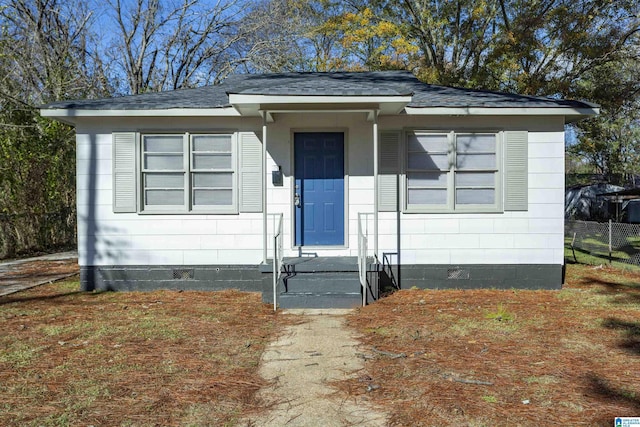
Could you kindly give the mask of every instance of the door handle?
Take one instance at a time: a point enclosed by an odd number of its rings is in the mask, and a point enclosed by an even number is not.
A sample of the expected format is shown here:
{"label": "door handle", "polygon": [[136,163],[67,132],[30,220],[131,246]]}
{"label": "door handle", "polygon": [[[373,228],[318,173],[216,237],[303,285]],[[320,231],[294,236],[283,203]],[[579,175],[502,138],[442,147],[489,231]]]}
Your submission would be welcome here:
{"label": "door handle", "polygon": [[298,193],[294,193],[294,206],[298,207],[302,206],[301,205],[300,195]]}

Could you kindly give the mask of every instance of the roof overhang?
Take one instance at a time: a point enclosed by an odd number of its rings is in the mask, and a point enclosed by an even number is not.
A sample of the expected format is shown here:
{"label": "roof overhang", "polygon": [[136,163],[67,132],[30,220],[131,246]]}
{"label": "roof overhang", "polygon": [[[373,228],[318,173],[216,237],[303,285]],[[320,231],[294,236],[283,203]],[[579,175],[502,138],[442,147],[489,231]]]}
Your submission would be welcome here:
{"label": "roof overhang", "polygon": [[49,108],[40,110],[40,114],[44,117],[53,118],[60,121],[73,124],[76,124],[76,118],[88,118],[92,117],[96,118],[117,117],[240,117],[241,115],[234,107],[223,107],[221,108],[184,108],[162,109],[61,109]]}
{"label": "roof overhang", "polygon": [[232,106],[215,108],[128,109],[99,109],[45,108],[40,110],[41,115],[74,125],[79,118],[136,117],[259,117],[266,113],[270,122],[274,113],[297,113],[366,112],[371,120],[372,112],[377,111],[379,115],[397,115],[402,113],[416,116],[564,116],[566,123],[571,123],[600,114],[599,108],[543,107],[413,107],[406,106],[411,100],[411,96],[281,96],[229,94]]}
{"label": "roof overhang", "polygon": [[400,113],[411,100],[411,96],[323,96],[277,95],[258,95],[236,94],[231,93],[229,97],[230,104],[243,116],[260,116],[262,112],[273,113],[316,112],[322,113],[333,112],[367,112],[376,111],[381,115],[395,115]]}
{"label": "roof overhang", "polygon": [[407,115],[425,115],[448,116],[548,116],[565,116],[565,123],[572,123],[599,114],[599,108],[548,107],[445,107],[406,107],[405,111]]}

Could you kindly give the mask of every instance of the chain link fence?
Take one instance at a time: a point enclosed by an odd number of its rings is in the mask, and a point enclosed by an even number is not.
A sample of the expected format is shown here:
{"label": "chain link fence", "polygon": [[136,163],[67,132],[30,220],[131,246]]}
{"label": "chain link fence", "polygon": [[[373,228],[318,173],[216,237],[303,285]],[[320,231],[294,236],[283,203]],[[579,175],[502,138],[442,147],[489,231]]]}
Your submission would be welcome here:
{"label": "chain link fence", "polygon": [[615,223],[611,221],[604,223],[585,221],[565,221],[565,236],[566,242],[571,249],[574,260],[591,264],[614,263],[622,263],[640,266],[640,224]]}
{"label": "chain link fence", "polygon": [[19,214],[0,214],[0,259],[12,258],[16,256],[46,252],[58,249],[71,249],[76,247],[77,238],[76,233],[76,212],[74,208],[67,208],[56,212],[40,214],[27,213]]}

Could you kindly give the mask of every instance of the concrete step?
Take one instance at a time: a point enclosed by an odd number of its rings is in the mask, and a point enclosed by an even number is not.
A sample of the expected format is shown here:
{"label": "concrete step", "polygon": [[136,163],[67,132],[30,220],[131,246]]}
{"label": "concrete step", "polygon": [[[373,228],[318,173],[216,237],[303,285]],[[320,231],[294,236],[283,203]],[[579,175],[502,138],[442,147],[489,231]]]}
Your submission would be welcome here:
{"label": "concrete step", "polygon": [[278,303],[281,308],[350,308],[362,305],[361,287],[357,273],[349,272],[316,272],[314,273],[298,273],[285,279],[286,285],[281,287],[281,291],[278,296]]}
{"label": "concrete step", "polygon": [[296,258],[284,258],[284,270],[291,273],[303,273],[326,272],[357,272],[358,270],[357,257],[300,257]]}
{"label": "concrete step", "polygon": [[[362,306],[362,296],[356,257],[300,257],[298,258],[285,258],[283,264],[283,271],[278,288],[278,304],[280,308],[349,308]],[[264,283],[263,294],[263,302],[273,303],[273,294],[270,282],[267,279]],[[265,273],[272,273],[271,263],[261,266],[261,271]]]}
{"label": "concrete step", "polygon": [[299,273],[292,276],[283,276],[285,287],[284,292],[289,293],[359,293],[361,287],[357,273],[333,272],[320,272],[318,273]]}
{"label": "concrete step", "polygon": [[354,294],[341,293],[339,294],[325,293],[321,294],[307,293],[299,293],[287,294],[286,293],[278,295],[278,306],[281,308],[352,308],[362,306],[362,297],[360,293]]}

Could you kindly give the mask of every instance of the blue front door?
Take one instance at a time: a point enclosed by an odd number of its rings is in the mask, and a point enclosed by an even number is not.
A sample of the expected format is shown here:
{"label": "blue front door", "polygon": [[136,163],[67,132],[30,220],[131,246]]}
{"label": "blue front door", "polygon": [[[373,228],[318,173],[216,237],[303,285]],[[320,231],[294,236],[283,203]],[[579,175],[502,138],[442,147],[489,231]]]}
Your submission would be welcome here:
{"label": "blue front door", "polygon": [[332,245],[344,245],[344,133],[313,133],[296,133],[294,138],[295,176],[295,246]]}

